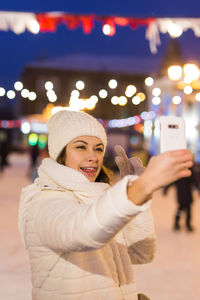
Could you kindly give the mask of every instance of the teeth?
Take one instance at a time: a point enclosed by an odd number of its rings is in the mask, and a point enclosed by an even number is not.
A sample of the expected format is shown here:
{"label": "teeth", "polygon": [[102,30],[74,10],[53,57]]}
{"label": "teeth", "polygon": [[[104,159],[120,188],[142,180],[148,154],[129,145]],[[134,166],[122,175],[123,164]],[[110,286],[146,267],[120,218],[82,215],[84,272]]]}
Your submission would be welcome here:
{"label": "teeth", "polygon": [[92,170],[96,170],[96,168],[93,168],[89,167],[87,168],[83,168],[81,169]]}

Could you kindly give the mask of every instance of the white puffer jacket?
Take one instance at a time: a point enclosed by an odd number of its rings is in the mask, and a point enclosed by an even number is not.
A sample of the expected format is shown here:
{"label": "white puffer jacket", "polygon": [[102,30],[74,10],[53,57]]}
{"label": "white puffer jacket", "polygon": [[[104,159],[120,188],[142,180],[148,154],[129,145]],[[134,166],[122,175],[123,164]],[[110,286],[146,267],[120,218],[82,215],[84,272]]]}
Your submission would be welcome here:
{"label": "white puffer jacket", "polygon": [[152,260],[155,250],[155,238],[153,221],[150,209],[150,202],[138,207],[128,200],[126,190],[129,182],[135,180],[138,176],[127,176],[112,187],[105,183],[91,182],[83,175],[77,171],[59,164],[47,157],[39,168],[39,176],[33,184],[23,189],[20,201],[19,216],[19,228],[30,258],[33,288],[32,295],[33,300],[137,300],[137,296],[132,267],[131,263],[146,263]]}

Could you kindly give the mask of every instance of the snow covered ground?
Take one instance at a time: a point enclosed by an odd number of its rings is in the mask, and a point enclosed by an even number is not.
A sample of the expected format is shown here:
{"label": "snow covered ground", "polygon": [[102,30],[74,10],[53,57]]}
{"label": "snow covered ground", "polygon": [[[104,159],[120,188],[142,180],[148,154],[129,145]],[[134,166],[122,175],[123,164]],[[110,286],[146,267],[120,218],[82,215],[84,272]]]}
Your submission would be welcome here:
{"label": "snow covered ground", "polygon": [[[200,197],[197,192],[194,192],[193,219],[193,224],[196,230],[192,233],[186,232],[184,228],[181,232],[175,232],[172,230],[173,218],[176,206],[174,190],[170,189],[167,196],[163,196],[160,191],[155,194],[153,201],[153,212],[155,220],[158,243],[156,257],[151,264],[134,266],[136,280],[138,291],[145,293],[153,300],[187,300],[191,299],[196,300],[200,300],[200,201]],[[26,185],[30,182],[27,176],[28,166],[29,159],[26,155],[13,154],[9,158],[11,165],[0,176],[0,300],[31,300],[31,287],[28,257],[26,250],[24,249],[19,236],[17,225],[17,219],[19,195],[22,187]]]}

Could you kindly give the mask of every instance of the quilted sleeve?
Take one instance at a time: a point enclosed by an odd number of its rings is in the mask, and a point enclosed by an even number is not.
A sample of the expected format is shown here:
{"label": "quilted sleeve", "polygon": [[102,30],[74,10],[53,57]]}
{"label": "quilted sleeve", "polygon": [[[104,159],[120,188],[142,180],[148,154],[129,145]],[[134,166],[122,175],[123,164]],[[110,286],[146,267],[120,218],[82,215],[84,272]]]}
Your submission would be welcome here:
{"label": "quilted sleeve", "polygon": [[103,247],[111,239],[135,216],[140,214],[147,209],[147,205],[135,206],[127,197],[127,186],[130,180],[135,180],[137,176],[126,176],[126,177],[109,189],[99,198],[94,200],[91,204],[77,204],[74,198],[67,193],[59,192],[49,192],[45,191],[41,192],[41,199],[40,197],[34,202],[35,207],[29,215],[34,211],[35,215],[33,219],[34,224],[34,228],[42,244],[53,249],[68,251],[85,251],[97,249]]}
{"label": "quilted sleeve", "polygon": [[156,238],[154,225],[153,218],[151,211],[150,204],[151,201],[149,201],[149,207],[143,213],[139,214],[128,223],[123,229],[123,235],[125,239],[128,249],[132,264],[142,264],[150,262],[154,257],[156,249]]}

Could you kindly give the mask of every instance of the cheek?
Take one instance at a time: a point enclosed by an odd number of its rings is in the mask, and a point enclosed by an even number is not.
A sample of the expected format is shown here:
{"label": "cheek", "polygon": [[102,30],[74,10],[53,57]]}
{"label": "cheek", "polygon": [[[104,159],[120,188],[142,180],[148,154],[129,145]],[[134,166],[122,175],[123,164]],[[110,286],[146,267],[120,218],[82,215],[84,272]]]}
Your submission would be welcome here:
{"label": "cheek", "polygon": [[75,169],[77,169],[79,164],[79,160],[77,155],[74,153],[69,153],[71,152],[67,153],[66,154],[65,165],[68,167]]}

